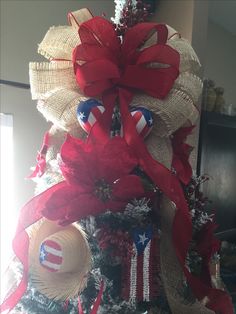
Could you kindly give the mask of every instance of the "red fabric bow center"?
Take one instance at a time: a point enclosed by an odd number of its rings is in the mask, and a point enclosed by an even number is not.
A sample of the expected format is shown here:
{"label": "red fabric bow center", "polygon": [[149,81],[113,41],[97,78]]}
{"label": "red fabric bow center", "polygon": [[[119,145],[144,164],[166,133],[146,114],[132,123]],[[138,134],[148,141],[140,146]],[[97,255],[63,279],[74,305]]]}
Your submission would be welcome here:
{"label": "red fabric bow center", "polygon": [[[166,44],[168,32],[166,25],[151,23],[144,23],[138,24],[128,30],[124,37],[123,43],[118,38],[113,25],[108,21],[100,17],[95,17],[80,25],[79,34],[82,43],[76,47],[73,52],[73,59],[74,69],[77,81],[84,94],[88,96],[98,96],[111,89],[118,87],[123,87],[130,91],[137,90],[144,92],[154,97],[163,98],[167,95],[179,73],[179,65],[180,57],[177,51],[176,51]],[[146,47],[148,39],[155,34],[157,34],[157,39],[153,44]]]}

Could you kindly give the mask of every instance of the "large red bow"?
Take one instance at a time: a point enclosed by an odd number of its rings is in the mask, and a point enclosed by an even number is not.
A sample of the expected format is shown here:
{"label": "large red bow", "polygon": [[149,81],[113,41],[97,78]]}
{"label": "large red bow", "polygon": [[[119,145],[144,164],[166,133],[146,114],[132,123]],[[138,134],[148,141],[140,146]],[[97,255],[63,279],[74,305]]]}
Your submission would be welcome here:
{"label": "large red bow", "polygon": [[[115,87],[124,87],[126,88],[140,90],[154,97],[163,98],[167,95],[179,73],[179,67],[180,57],[177,51],[166,45],[168,31],[166,25],[151,23],[144,23],[138,24],[128,30],[121,45],[117,36],[113,25],[106,20],[100,17],[94,17],[81,25],[79,29],[81,44],[75,48],[73,55],[74,68],[77,81],[80,87],[85,94],[89,96],[98,96]],[[144,43],[156,32],[157,34],[157,41],[149,47],[143,48]]]}

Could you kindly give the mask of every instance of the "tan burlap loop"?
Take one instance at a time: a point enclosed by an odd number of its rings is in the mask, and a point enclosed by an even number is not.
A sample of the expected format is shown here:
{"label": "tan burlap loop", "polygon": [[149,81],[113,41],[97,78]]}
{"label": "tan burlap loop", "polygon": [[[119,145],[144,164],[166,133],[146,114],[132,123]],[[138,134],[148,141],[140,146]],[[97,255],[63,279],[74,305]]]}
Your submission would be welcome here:
{"label": "tan burlap loop", "polygon": [[194,104],[194,106],[200,106],[199,97],[201,95],[202,87],[203,87],[202,80],[197,76],[196,75],[189,72],[182,72],[184,73],[180,73],[180,74],[176,80],[173,88],[183,92],[190,98],[191,98]]}
{"label": "tan burlap loop", "polygon": [[51,91],[57,88],[58,89],[62,88],[75,89],[79,90],[74,74],[72,62],[68,61],[57,61],[53,62],[31,62],[29,65],[29,73],[32,99],[45,99],[49,96]]}
{"label": "tan burlap loop", "polygon": [[189,301],[185,296],[184,298],[183,290],[184,292],[183,282],[184,276],[180,265],[175,253],[175,250],[173,246],[172,235],[172,225],[176,210],[176,209],[173,203],[165,197],[163,197],[161,209],[161,231],[162,229],[161,238],[161,242],[160,246],[161,254],[161,274],[166,293],[171,311],[172,314],[214,314],[214,312],[206,308],[201,302],[197,301],[193,301],[192,297]]}
{"label": "tan burlap loop", "polygon": [[52,26],[48,31],[45,36],[43,40],[38,47],[38,53],[48,59],[60,59],[71,60],[72,56],[72,52],[75,46],[77,46],[80,42],[80,40],[77,29],[71,26],[56,26],[58,27]]}
{"label": "tan burlap loop", "polygon": [[136,94],[131,104],[134,105],[140,105],[145,107],[152,111],[156,116],[156,124],[155,126],[156,130],[156,134],[162,137],[167,137],[177,130],[177,129],[185,124],[188,119],[192,125],[199,116],[199,112],[195,106],[192,99],[185,93],[180,90],[172,89],[168,96],[163,100],[156,99],[150,96],[142,94]]}
{"label": "tan burlap loop", "polygon": [[186,39],[180,38],[178,36],[174,36],[167,42],[169,46],[178,51],[180,55],[180,72],[186,72],[186,71],[198,73],[201,67],[200,62],[195,52],[190,44]]}
{"label": "tan burlap loop", "polygon": [[73,130],[77,125],[78,131],[78,135],[83,136],[84,132],[80,126],[77,120],[76,110],[78,105],[81,100],[86,100],[87,98],[82,96],[73,90],[63,89],[59,89],[52,93],[48,98],[43,101],[39,101],[37,107],[40,112],[44,115],[46,119],[51,121],[57,126],[67,131]]}
{"label": "tan burlap loop", "polygon": [[168,138],[159,136],[159,130],[160,126],[157,124],[163,122],[159,120],[157,115],[154,115],[154,125],[152,130],[145,141],[145,143],[150,153],[154,159],[159,161],[162,164],[168,168],[170,168],[172,160],[172,146],[170,141]]}
{"label": "tan burlap loop", "polygon": [[69,13],[68,16],[68,21],[71,26],[77,29],[78,29],[79,25],[84,22],[92,18],[93,17],[90,11],[86,8],[82,8],[82,9],[75,11]]}

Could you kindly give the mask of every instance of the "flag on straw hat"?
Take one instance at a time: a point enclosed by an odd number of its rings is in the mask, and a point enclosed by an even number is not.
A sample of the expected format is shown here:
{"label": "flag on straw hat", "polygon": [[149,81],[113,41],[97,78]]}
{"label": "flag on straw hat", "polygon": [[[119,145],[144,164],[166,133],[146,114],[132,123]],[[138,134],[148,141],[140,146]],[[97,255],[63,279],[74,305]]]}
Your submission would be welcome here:
{"label": "flag on straw hat", "polygon": [[83,290],[86,285],[88,273],[91,266],[91,255],[88,243],[84,232],[80,226],[74,224],[66,227],[62,227],[48,220],[43,219],[29,230],[30,242],[29,253],[30,275],[32,281],[38,290],[39,291],[48,297],[57,300],[64,300],[75,296]]}

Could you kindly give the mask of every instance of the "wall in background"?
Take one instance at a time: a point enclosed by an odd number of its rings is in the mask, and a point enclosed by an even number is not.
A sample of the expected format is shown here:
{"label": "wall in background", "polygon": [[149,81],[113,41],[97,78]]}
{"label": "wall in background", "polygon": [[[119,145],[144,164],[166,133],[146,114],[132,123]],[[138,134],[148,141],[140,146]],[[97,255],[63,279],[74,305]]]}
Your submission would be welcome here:
{"label": "wall in background", "polygon": [[[39,61],[44,60],[41,56],[37,54],[37,44],[40,43],[48,28],[54,25],[63,25],[67,24],[66,13],[88,6],[95,15],[102,15],[104,12],[108,18],[114,14],[114,4],[113,0],[51,0],[44,1],[38,0],[31,1],[25,0],[1,0],[1,31],[0,36],[1,54],[0,59],[1,79],[28,83],[28,63],[31,61]],[[1,86],[1,111],[12,113],[14,116],[15,166],[16,204],[18,208],[33,195],[34,184],[30,181],[23,180],[28,174],[31,166],[35,164],[36,151],[40,148],[43,135],[45,131],[49,128],[49,125],[44,119],[36,110],[36,103],[31,100],[30,91]],[[204,24],[205,18],[207,13],[206,9],[207,3],[203,5],[203,1],[199,0],[195,1],[191,0],[158,0],[156,8],[157,12],[153,18],[155,21],[168,23],[182,33],[183,37],[187,38],[194,43],[194,47],[198,53],[205,48],[202,39],[195,37],[197,31],[196,27],[200,22]],[[192,140],[193,144],[197,147],[198,130]],[[192,161],[195,168],[196,163],[196,155],[197,149],[192,155]],[[195,9],[198,4],[198,10]]]}
{"label": "wall in background", "polygon": [[211,21],[209,21],[208,27],[206,53],[206,62],[204,74],[205,78],[210,78],[214,80],[217,86],[222,86],[225,90],[225,97],[226,103],[231,104],[229,103],[236,104],[235,72],[236,66],[236,36],[225,30],[225,29]]}
{"label": "wall in background", "polygon": [[[37,54],[37,46],[43,38],[49,27],[56,25],[67,25],[67,13],[85,7],[90,7],[94,14],[100,15],[104,12],[109,17],[114,13],[114,4],[112,0],[91,0],[87,1],[75,0],[49,0],[45,1],[37,0],[32,1],[24,0],[0,0],[0,6],[1,16],[0,45],[1,49],[0,60],[0,65],[1,79],[25,83],[29,83],[28,72],[28,62],[33,61],[47,60]],[[30,172],[30,167],[34,165],[37,152],[40,148],[44,133],[50,126],[36,109],[36,103],[31,100],[30,91],[1,85],[0,90],[1,95],[0,102],[1,106],[0,111],[13,114],[14,118],[14,150],[15,188],[16,208],[18,209],[34,194],[34,183],[30,180],[24,179]]]}
{"label": "wall in background", "polygon": [[13,131],[14,143],[14,183],[15,205],[18,210],[34,193],[34,183],[30,180],[24,178],[31,173],[30,167],[34,165],[37,152],[40,148],[43,135],[49,126],[49,125],[41,115],[37,111],[35,105],[31,100],[30,91],[6,86],[0,86],[0,92],[1,112],[13,114],[13,121],[14,127]]}
{"label": "wall in background", "polygon": [[67,25],[67,13],[73,11],[86,7],[90,8],[94,15],[101,15],[106,12],[107,18],[114,14],[114,5],[113,0],[46,0],[48,1],[36,0],[31,1],[25,0],[1,0],[1,58],[1,77],[2,79],[18,81],[24,83],[28,83],[28,63],[31,61],[36,61],[45,60],[37,54],[37,46],[42,40],[48,29],[52,26]]}
{"label": "wall in background", "polygon": [[[182,37],[186,39],[191,43],[199,58],[202,65],[202,72],[199,74],[202,76],[203,71],[206,60],[205,55],[205,51],[207,39],[208,10],[208,1],[196,0],[177,0],[157,0],[156,11],[153,19],[159,23],[165,23],[169,25],[175,29],[180,33]],[[199,123],[200,119],[198,119],[195,124],[196,124],[193,134],[188,137],[188,141],[190,145],[194,147],[193,151],[191,152],[190,159],[191,164],[194,170],[197,166],[198,143],[199,133]]]}

